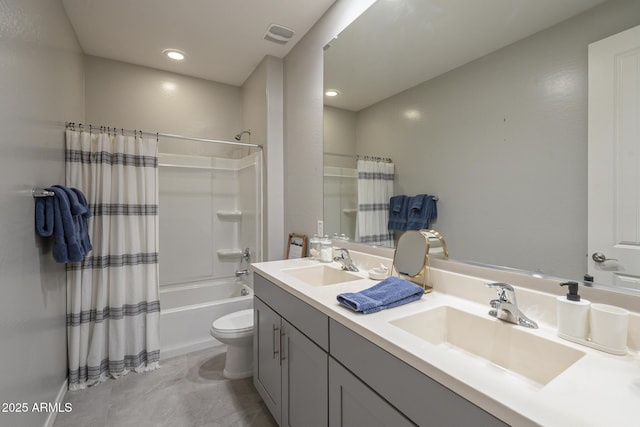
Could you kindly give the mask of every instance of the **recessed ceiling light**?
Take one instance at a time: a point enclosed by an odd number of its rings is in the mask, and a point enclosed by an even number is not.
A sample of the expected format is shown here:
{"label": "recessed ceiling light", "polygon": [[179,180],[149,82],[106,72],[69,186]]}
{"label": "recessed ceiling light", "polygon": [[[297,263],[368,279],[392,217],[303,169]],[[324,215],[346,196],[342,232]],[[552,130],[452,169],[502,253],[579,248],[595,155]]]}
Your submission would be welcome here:
{"label": "recessed ceiling light", "polygon": [[186,54],[182,51],[175,49],[167,49],[163,50],[163,52],[167,57],[175,61],[181,61],[185,59]]}
{"label": "recessed ceiling light", "polygon": [[329,90],[325,91],[325,95],[329,97],[334,97],[340,95],[340,91],[339,91],[335,89],[327,89]]}

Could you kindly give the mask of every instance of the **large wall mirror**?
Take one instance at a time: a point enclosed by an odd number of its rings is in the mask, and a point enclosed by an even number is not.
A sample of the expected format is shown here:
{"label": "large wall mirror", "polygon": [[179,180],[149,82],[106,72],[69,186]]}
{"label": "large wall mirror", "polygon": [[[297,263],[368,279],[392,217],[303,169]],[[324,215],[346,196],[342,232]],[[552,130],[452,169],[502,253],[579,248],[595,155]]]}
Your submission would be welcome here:
{"label": "large wall mirror", "polygon": [[553,276],[581,280],[592,260],[587,248],[588,48],[589,44],[640,24],[640,3],[636,0],[542,0],[526,2],[515,0],[378,0],[325,48],[325,89],[336,89],[340,95],[324,99],[325,232],[349,235],[355,219],[355,155],[390,158],[395,164],[394,193],[412,195],[424,193],[438,195],[438,219],[430,226],[445,235],[452,258],[531,271]]}

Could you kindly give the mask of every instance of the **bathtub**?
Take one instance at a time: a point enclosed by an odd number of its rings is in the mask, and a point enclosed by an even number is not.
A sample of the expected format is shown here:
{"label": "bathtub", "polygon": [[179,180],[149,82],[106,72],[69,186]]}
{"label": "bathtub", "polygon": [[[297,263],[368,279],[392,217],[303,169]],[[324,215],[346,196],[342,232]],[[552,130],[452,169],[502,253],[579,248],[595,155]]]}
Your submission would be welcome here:
{"label": "bathtub", "polygon": [[222,344],[211,336],[209,331],[214,320],[226,314],[253,307],[253,291],[243,280],[234,278],[227,278],[208,282],[163,286],[160,290],[160,303],[161,307],[160,322],[160,336],[161,358],[165,359],[198,350]]}

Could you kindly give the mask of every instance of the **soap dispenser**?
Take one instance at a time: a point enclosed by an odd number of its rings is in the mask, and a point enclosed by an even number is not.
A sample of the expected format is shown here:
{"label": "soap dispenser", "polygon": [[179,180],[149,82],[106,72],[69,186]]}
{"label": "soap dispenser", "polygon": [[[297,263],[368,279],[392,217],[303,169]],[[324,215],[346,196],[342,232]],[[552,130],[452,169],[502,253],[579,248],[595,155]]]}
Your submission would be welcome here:
{"label": "soap dispenser", "polygon": [[566,295],[557,297],[558,336],[563,337],[575,338],[586,341],[588,337],[589,314],[590,306],[590,302],[581,298],[578,292],[579,283],[571,281],[569,282],[561,283],[560,286],[567,286],[569,291]]}

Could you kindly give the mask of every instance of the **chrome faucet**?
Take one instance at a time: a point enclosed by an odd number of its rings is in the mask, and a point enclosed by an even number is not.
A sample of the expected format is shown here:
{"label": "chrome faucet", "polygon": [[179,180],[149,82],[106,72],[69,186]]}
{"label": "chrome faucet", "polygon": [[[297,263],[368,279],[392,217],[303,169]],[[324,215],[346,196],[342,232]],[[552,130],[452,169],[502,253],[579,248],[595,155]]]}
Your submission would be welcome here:
{"label": "chrome faucet", "polygon": [[506,321],[529,328],[538,328],[537,323],[525,316],[521,311],[517,305],[515,292],[512,286],[506,283],[487,283],[487,287],[495,288],[497,292],[497,299],[491,300],[490,304],[492,308],[489,312],[490,315],[500,319]]}
{"label": "chrome faucet", "polygon": [[244,269],[240,270],[236,270],[235,273],[235,277],[248,276],[250,273],[251,272],[247,269]]}
{"label": "chrome faucet", "polygon": [[350,256],[348,249],[344,248],[334,248],[334,251],[338,252],[340,256],[334,256],[334,261],[338,261],[341,265],[343,270],[355,272],[359,271],[357,267],[354,264]]}

